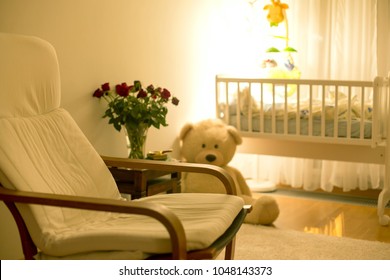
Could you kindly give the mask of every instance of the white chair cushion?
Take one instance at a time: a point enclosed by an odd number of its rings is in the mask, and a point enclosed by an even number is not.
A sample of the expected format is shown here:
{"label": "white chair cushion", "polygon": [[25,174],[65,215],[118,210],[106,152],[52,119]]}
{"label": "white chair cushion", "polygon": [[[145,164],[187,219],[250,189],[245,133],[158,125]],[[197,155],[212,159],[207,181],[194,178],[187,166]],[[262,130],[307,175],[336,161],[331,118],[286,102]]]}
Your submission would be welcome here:
{"label": "white chair cushion", "polygon": [[12,34],[0,33],[0,59],[2,67],[0,67],[0,100],[0,117],[31,116],[48,112],[59,107],[61,98],[60,89],[60,80],[58,63],[56,53],[52,45],[45,41],[39,38]]}
{"label": "white chair cushion", "polygon": [[[97,215],[95,220],[84,221],[82,225],[77,224],[56,229],[45,233],[45,240],[48,240],[44,249],[37,257],[41,259],[51,259],[55,256],[68,259],[99,258],[103,256],[109,258],[121,258],[122,254],[126,258],[136,258],[145,257],[151,254],[171,252],[171,245],[167,230],[155,220],[144,216],[116,214]],[[173,210],[182,222],[186,233],[188,250],[205,249],[224,233],[243,206],[243,201],[240,197],[215,194],[170,194],[168,195],[158,195],[141,199],[139,201],[155,202],[164,205]]]}
{"label": "white chair cushion", "polygon": [[[5,187],[25,191],[95,197],[121,199],[120,195],[115,182],[103,161],[85,137],[69,114],[64,109],[56,109],[51,112],[33,117],[23,118],[0,118],[0,130],[3,134],[0,138],[0,180]],[[62,208],[34,205],[18,205],[20,210],[35,244],[40,248],[45,248],[47,241],[43,234],[68,225],[80,224],[93,218],[96,214],[89,211],[80,211],[76,209]]]}

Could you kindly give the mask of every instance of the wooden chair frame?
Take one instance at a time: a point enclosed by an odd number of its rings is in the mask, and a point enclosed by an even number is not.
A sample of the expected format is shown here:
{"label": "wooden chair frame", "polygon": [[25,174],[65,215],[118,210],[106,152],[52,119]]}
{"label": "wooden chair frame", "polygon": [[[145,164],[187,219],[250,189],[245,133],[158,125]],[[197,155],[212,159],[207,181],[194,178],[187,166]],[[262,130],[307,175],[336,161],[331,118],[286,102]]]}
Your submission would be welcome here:
{"label": "wooden chair frame", "polygon": [[[143,215],[149,216],[156,219],[164,225],[170,235],[172,246],[172,253],[164,255],[153,255],[150,259],[215,259],[225,247],[225,259],[234,259],[235,237],[247,213],[251,210],[251,206],[245,206],[225,233],[208,248],[194,251],[187,252],[186,245],[186,238],[183,226],[175,214],[165,206],[152,203],[133,201],[121,201],[106,199],[52,194],[18,191],[7,189],[0,185],[0,200],[3,200],[13,216],[18,228],[25,259],[33,259],[37,252],[37,248],[32,240],[25,223],[16,206],[17,203],[25,203],[93,210]],[[149,160],[131,160],[122,158],[102,157],[108,167],[133,168],[141,168],[164,171],[175,172],[203,173],[215,176],[221,180],[225,187],[228,195],[236,195],[233,181],[230,175],[223,169],[214,165],[201,164],[153,161]]]}

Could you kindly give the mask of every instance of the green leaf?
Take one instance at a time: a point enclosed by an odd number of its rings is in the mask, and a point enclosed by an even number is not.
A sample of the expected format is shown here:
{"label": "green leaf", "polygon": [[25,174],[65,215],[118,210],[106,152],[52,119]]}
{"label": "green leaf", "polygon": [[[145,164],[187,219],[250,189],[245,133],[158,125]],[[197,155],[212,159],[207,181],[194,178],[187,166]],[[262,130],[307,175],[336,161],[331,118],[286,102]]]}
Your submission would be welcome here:
{"label": "green leaf", "polygon": [[137,80],[135,81],[134,82],[134,87],[135,91],[139,91],[142,87],[141,82]]}
{"label": "green leaf", "polygon": [[113,124],[115,129],[118,131],[122,130],[121,129],[121,125],[117,123],[115,123]]}
{"label": "green leaf", "polygon": [[266,50],[267,53],[277,52],[280,52],[279,49],[275,48],[276,47],[272,47]]}
{"label": "green leaf", "polygon": [[287,47],[282,51],[287,52],[297,52],[297,50],[291,47]]}
{"label": "green leaf", "polygon": [[274,38],[279,39],[288,40],[288,38],[284,36],[273,36]]}

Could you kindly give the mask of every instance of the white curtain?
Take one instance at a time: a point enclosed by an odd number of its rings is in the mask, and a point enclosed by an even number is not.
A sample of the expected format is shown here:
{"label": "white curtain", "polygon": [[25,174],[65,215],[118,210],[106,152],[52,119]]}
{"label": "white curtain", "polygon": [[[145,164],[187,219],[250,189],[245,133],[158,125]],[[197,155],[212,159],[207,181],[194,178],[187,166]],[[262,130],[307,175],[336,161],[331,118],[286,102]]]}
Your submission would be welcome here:
{"label": "white curtain", "polygon": [[[378,34],[378,29],[382,32],[389,32],[389,14],[377,8],[389,10],[388,0],[288,0],[282,1],[288,4],[287,16],[289,21],[290,45],[295,47],[299,51],[295,57],[295,62],[302,72],[302,78],[319,79],[372,80],[378,73],[378,64],[384,69],[383,56],[379,53],[388,50],[388,40],[378,40],[378,38],[387,38],[388,34]],[[237,155],[231,163],[242,170],[245,176],[252,178],[257,181],[270,181],[276,184],[284,184],[308,190],[321,189],[331,191],[334,186],[341,187],[346,191],[356,189],[380,188],[383,180],[384,167],[380,165],[329,161],[254,155]],[[262,4],[270,1],[256,1]],[[255,173],[249,171],[256,169]],[[378,16],[382,17],[379,21]]]}

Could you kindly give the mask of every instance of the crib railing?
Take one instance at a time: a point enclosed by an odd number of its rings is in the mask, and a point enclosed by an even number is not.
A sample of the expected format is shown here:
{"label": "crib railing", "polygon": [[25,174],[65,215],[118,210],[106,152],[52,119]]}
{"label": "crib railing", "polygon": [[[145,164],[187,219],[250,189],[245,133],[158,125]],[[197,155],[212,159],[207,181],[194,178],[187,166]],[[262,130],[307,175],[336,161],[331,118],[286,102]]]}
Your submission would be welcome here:
{"label": "crib railing", "polygon": [[280,137],[303,141],[313,141],[375,145],[381,144],[386,137],[387,118],[389,110],[389,78],[378,78],[373,81],[343,81],[321,80],[240,78],[221,76],[216,76],[216,91],[217,117],[222,119],[228,124],[235,126],[245,136]]}

